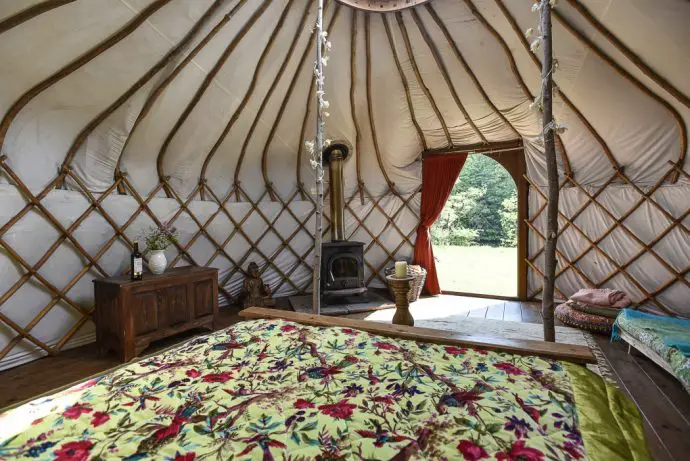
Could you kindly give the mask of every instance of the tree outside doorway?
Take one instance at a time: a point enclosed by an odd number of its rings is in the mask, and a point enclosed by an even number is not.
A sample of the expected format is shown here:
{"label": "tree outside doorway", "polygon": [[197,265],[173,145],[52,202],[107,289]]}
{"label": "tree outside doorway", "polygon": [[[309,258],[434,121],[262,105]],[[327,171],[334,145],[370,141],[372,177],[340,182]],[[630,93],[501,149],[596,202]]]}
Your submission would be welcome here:
{"label": "tree outside doorway", "polygon": [[431,233],[441,290],[459,292],[512,297],[517,295],[517,187],[507,170],[492,158],[483,155],[475,154],[469,156],[439,218],[431,229]]}

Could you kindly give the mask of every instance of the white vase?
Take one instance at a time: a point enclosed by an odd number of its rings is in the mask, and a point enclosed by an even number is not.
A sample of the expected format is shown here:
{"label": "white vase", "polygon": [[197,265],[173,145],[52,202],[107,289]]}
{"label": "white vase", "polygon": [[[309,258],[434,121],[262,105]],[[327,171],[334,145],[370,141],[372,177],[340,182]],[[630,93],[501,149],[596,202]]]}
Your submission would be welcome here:
{"label": "white vase", "polygon": [[150,254],[148,262],[148,266],[150,270],[153,274],[162,274],[166,270],[168,262],[165,256],[164,250],[152,250]]}

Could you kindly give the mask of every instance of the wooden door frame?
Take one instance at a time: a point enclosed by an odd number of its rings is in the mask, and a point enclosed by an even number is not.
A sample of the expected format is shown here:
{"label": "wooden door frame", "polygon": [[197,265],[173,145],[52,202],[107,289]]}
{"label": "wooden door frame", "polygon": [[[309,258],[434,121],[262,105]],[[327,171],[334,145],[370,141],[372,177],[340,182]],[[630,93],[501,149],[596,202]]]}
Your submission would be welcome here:
{"label": "wooden door frame", "polygon": [[[517,223],[517,296],[503,296],[441,290],[443,294],[494,299],[527,301],[527,280],[528,268],[527,264],[528,248],[528,228],[526,221],[529,215],[529,184],[525,177],[526,173],[526,163],[522,143],[497,143],[479,147],[472,146],[472,149],[452,149],[453,153],[467,152],[471,155],[482,154],[493,159],[506,169],[515,182],[517,191],[517,206],[518,210]],[[448,150],[440,151],[426,151],[423,156],[434,155],[441,155],[452,152]]]}

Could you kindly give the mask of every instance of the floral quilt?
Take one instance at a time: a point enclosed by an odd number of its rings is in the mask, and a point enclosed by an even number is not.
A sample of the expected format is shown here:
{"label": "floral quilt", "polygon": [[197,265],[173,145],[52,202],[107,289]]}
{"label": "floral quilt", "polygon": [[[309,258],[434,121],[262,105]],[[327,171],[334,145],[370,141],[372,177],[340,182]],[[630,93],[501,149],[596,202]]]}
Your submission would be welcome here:
{"label": "floral quilt", "polygon": [[[437,459],[522,461],[612,459],[598,455],[583,437],[574,382],[567,364],[543,358],[392,339],[346,328],[318,328],[282,321],[259,320],[240,323],[220,332],[194,339],[179,347],[123,367],[53,395],[22,405],[0,416],[0,459],[84,460],[89,459],[158,459],[186,461],[211,459],[316,460],[380,460]],[[643,449],[634,456],[619,459],[647,459]],[[578,373],[600,380],[583,368]]]}

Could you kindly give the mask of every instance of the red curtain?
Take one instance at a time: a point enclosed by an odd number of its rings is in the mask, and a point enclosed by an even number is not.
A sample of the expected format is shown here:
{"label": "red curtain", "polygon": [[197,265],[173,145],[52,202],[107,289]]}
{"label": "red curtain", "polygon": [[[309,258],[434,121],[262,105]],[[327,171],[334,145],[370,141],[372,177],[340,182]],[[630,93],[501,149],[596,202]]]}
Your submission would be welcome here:
{"label": "red curtain", "polygon": [[430,236],[430,228],[439,216],[449,196],[467,157],[467,153],[456,153],[458,154],[436,155],[425,157],[423,161],[421,206],[420,211],[420,222],[418,227],[414,253],[414,264],[422,265],[427,271],[427,276],[425,284],[425,288],[428,293],[434,295],[441,293],[437,275]]}

